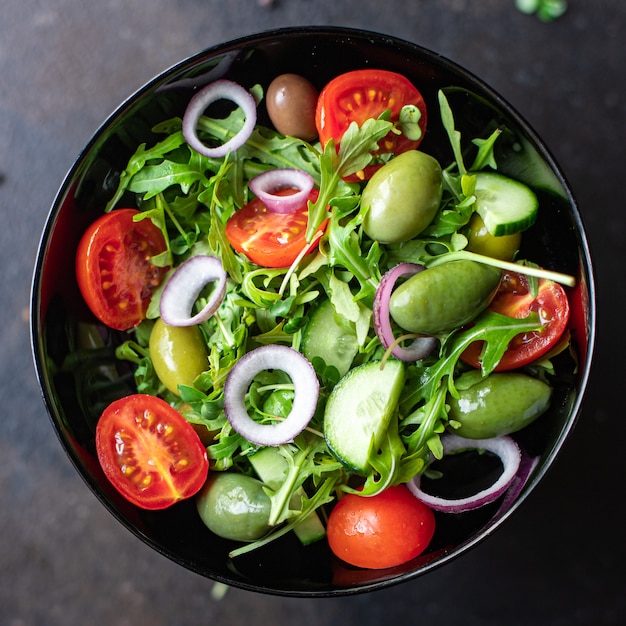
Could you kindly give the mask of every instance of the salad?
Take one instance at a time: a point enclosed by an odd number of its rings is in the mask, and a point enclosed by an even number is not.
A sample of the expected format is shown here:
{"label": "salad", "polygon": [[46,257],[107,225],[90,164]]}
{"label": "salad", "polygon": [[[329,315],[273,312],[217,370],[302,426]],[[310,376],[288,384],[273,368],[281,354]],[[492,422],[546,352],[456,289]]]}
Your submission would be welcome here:
{"label": "salad", "polygon": [[[232,558],[262,547],[291,531],[305,544],[326,539],[335,556],[359,568],[385,568],[405,562],[428,550],[439,514],[456,514],[513,496],[524,485],[533,465],[513,436],[547,411],[551,398],[552,357],[569,349],[567,288],[574,286],[574,278],[518,257],[521,239],[534,223],[541,204],[531,188],[498,172],[494,149],[503,128],[485,137],[462,138],[443,90],[439,92],[439,115],[450,139],[453,161],[444,165],[419,148],[432,115],[417,87],[397,73],[369,68],[340,74],[319,91],[303,76],[288,74],[249,88],[220,79],[196,92],[182,117],[165,120],[154,128],[154,144],[137,146],[104,213],[84,233],[76,254],[77,279],[86,304],[102,323],[127,335],[116,356],[132,364],[137,392],[113,402],[102,413],[95,432],[98,457],[105,474],[123,496],[138,507],[157,511],[192,497],[207,531],[233,541]],[[470,450],[496,455],[503,468],[494,482],[478,492],[449,497],[437,493],[438,460]],[[257,111],[265,105],[271,124],[258,124]],[[224,117],[213,110],[225,100],[234,104]]]}

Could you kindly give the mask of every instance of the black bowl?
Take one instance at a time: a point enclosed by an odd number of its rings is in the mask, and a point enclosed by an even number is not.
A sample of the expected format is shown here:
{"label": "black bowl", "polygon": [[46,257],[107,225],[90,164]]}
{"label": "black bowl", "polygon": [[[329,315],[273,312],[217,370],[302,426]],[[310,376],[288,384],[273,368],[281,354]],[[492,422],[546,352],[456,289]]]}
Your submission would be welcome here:
{"label": "black bowl", "polygon": [[[32,347],[43,398],[58,437],[79,473],[107,509],[141,540],[175,562],[210,579],[253,591],[292,596],[324,596],[350,594],[384,587],[412,579],[446,563],[476,545],[513,513],[554,461],[579,414],[593,353],[595,321],[594,283],[589,251],[579,212],[567,182],[545,145],[519,114],[495,92],[469,72],[437,54],[407,42],[376,33],[334,28],[309,27],[266,32],[213,47],[165,71],[124,102],[104,123],[78,157],[59,190],[43,232],[34,275],[32,294]],[[547,268],[575,274],[580,282],[572,299],[573,341],[579,353],[578,369],[566,368],[555,380],[555,397],[549,412],[521,434],[521,442],[530,454],[540,457],[537,467],[517,498],[503,509],[496,503],[471,513],[442,516],[430,550],[407,564],[384,570],[356,570],[337,561],[323,541],[304,549],[290,536],[233,562],[226,557],[231,545],[207,532],[190,501],[160,512],[145,512],[126,502],[112,489],[98,465],[94,447],[94,426],[103,407],[114,399],[132,392],[132,375],[116,362],[113,349],[121,337],[98,324],[83,304],[74,276],[74,255],[81,233],[101,212],[117,186],[117,177],[140,142],[151,141],[151,129],[156,123],[182,113],[195,88],[223,76],[248,86],[258,83],[267,87],[271,79],[282,72],[297,72],[310,78],[319,88],[340,72],[370,66],[401,72],[419,87],[431,112],[428,129],[421,148],[447,165],[452,159],[449,143],[438,117],[437,91],[444,87],[463,137],[485,136],[498,125],[507,127],[496,156],[500,170],[533,186],[541,197],[540,219],[526,239],[524,255]]]}

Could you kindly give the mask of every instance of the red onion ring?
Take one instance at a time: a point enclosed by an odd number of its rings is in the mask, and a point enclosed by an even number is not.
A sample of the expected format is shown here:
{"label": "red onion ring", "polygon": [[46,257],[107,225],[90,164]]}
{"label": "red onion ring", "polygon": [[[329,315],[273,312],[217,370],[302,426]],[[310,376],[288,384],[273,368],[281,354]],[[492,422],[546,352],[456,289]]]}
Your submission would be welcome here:
{"label": "red onion ring", "polygon": [[[255,126],[257,118],[256,103],[253,96],[241,86],[234,82],[228,80],[220,79],[204,87],[192,97],[184,113],[182,123],[182,132],[188,144],[199,153],[212,158],[220,158],[242,146],[249,138]],[[197,134],[197,124],[199,119],[210,104],[222,99],[230,100],[239,106],[243,111],[245,118],[242,128],[230,139],[219,146],[212,148],[205,145],[199,138]]]}
{"label": "red onion ring", "polygon": [[[311,363],[300,353],[291,347],[275,344],[258,347],[241,357],[230,371],[224,386],[224,408],[226,416],[233,429],[253,444],[267,446],[277,446],[291,441],[308,425],[316,410],[319,391],[319,382]],[[248,414],[245,403],[245,397],[251,382],[258,373],[271,369],[277,369],[283,371],[289,375],[294,386],[294,399],[290,413],[285,419],[277,423],[265,424],[254,421]]]}
{"label": "red onion ring", "polygon": [[522,448],[520,466],[514,479],[507,490],[499,507],[491,521],[492,525],[508,511],[519,496],[539,462],[539,457],[530,457]]}
{"label": "red onion ring", "polygon": [[[168,326],[190,326],[199,324],[213,315],[219,307],[224,298],[226,290],[226,273],[220,259],[213,256],[199,255],[190,258],[181,264],[169,278],[163,290],[160,301],[160,316]],[[203,288],[213,281],[217,283],[205,307],[197,315],[192,315],[193,306]]]}
{"label": "red onion ring", "polygon": [[[290,213],[302,206],[307,199],[314,185],[314,180],[307,172],[293,168],[280,168],[263,172],[250,180],[249,186],[252,191],[270,211],[282,214]],[[275,192],[286,189],[296,189],[295,194],[279,195]]]}
{"label": "red onion ring", "polygon": [[[375,293],[373,305],[373,322],[376,333],[381,343],[386,350],[396,342],[391,325],[389,310],[389,301],[396,282],[402,276],[411,276],[423,271],[425,267],[419,264],[405,262],[394,267],[383,275]],[[409,346],[405,347],[395,345],[391,351],[392,355],[399,360],[406,362],[417,361],[426,357],[437,346],[437,338],[431,336],[417,337]]]}
{"label": "red onion ring", "polygon": [[513,483],[521,463],[521,451],[516,442],[510,436],[504,436],[479,440],[463,438],[453,434],[446,434],[441,437],[444,455],[455,451],[467,449],[486,450],[495,454],[501,459],[503,466],[503,471],[499,478],[489,487],[469,497],[451,500],[428,494],[423,491],[420,486],[422,474],[419,474],[406,484],[409,490],[419,499],[432,509],[448,513],[459,513],[479,508],[499,498],[509,487]]}

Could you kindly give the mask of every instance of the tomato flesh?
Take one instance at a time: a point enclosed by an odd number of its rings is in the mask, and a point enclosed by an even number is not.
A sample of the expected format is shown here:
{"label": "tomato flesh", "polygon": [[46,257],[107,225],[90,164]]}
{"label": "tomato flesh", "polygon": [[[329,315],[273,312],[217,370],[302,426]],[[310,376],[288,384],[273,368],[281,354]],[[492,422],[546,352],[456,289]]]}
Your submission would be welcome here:
{"label": "tomato flesh", "polygon": [[[356,122],[360,127],[367,119],[377,119],[383,112],[390,110],[392,123],[398,121],[402,107],[406,105],[415,105],[421,113],[419,125],[422,134],[418,140],[411,140],[403,134],[399,135],[391,132],[379,143],[379,152],[398,154],[418,147],[426,131],[427,117],[426,105],[420,92],[407,78],[394,72],[376,69],[364,69],[344,73],[331,80],[323,89],[319,96],[316,111],[316,125],[322,147],[332,138],[338,146],[343,135],[351,123]],[[369,178],[378,166],[372,165],[355,177],[358,179]]]}
{"label": "tomato flesh", "polygon": [[113,402],[102,413],[96,429],[96,450],[101,467],[109,480],[125,499],[139,507],[150,510],[164,509],[179,501],[195,495],[202,487],[208,475],[209,464],[205,448],[193,427],[181,414],[159,397],[142,394],[134,394]]}
{"label": "tomato flesh", "polygon": [[[225,230],[227,238],[235,250],[243,254],[255,264],[271,268],[288,268],[308,246],[307,252],[312,251],[318,243],[307,244],[305,236],[308,220],[308,201],[315,202],[319,193],[315,188],[309,195],[307,202],[291,213],[281,214],[270,211],[260,199],[256,198],[234,213],[228,221]],[[277,195],[294,193],[290,190],[278,190]],[[319,229],[324,229],[327,222],[325,220]]]}
{"label": "tomato flesh", "polygon": [[[568,325],[570,310],[567,294],[560,284],[544,279],[539,279],[537,295],[533,298],[526,276],[513,272],[504,272],[501,284],[488,309],[518,319],[526,318],[531,312],[537,313],[543,329],[517,335],[509,345],[501,360],[496,367],[495,371],[505,371],[525,366],[541,357],[551,350],[560,339]],[[462,360],[473,367],[480,368],[480,358],[483,342],[474,342],[461,355]]]}
{"label": "tomato flesh", "polygon": [[333,553],[342,560],[357,567],[372,569],[378,569],[396,566],[415,558],[427,548],[435,532],[435,519],[433,511],[412,495],[404,484],[388,488],[374,496],[365,497],[353,494],[347,494],[342,497],[330,513],[327,528],[328,542]]}
{"label": "tomato flesh", "polygon": [[587,356],[589,338],[589,329],[588,312],[590,308],[587,286],[583,279],[577,283],[570,295],[570,320],[569,325],[572,332],[572,336],[577,345],[580,357],[580,362],[585,363]]}
{"label": "tomato flesh", "polygon": [[98,319],[110,327],[119,330],[126,330],[135,326],[144,319],[152,293],[161,283],[167,269],[153,265],[150,258],[165,251],[167,245],[161,232],[148,218],[134,223],[133,218],[139,211],[132,209],[118,209],[100,217],[86,230],[79,243],[76,256],[76,274],[80,290],[87,305]]}

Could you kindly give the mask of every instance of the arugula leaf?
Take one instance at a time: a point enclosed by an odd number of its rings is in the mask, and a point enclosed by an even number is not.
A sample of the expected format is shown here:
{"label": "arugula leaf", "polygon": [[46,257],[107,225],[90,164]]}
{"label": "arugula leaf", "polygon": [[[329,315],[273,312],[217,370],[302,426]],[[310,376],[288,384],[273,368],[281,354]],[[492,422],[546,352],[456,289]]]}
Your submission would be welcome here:
{"label": "arugula leaf", "polygon": [[[402,438],[407,447],[408,452],[404,462],[411,460],[412,464],[419,460],[423,461],[418,472],[425,468],[428,455],[432,453],[435,458],[441,459],[443,455],[443,449],[440,439],[440,434],[444,432],[448,417],[446,401],[449,386],[441,384],[424,404],[402,421],[403,434]],[[412,425],[419,426],[413,430]]]}
{"label": "arugula leaf", "polygon": [[321,175],[319,195],[315,203],[309,203],[309,219],[305,238],[310,242],[321,224],[327,216],[327,208],[337,193],[341,180],[346,177],[362,170],[369,164],[372,158],[372,153],[378,149],[378,142],[386,136],[393,128],[393,124],[387,120],[379,119],[369,119],[360,127],[353,121],[342,137],[338,152],[334,140],[329,140],[325,146],[323,152],[319,157]]}
{"label": "arugula leaf", "polygon": [[[211,253],[219,257],[226,272],[237,283],[241,283],[245,269],[244,261],[234,251],[226,235],[225,229],[226,217],[232,214],[235,209],[232,196],[229,192],[233,187],[227,177],[230,170],[229,163],[225,160],[221,167],[211,179],[211,186],[198,196],[198,200],[204,204],[209,210],[209,231],[206,239]],[[225,186],[226,192],[221,188]]]}
{"label": "arugula leaf", "polygon": [[474,208],[474,202],[473,198],[469,201],[463,201],[456,204],[449,204],[441,208],[435,216],[427,228],[425,228],[420,237],[430,237],[439,238],[454,234],[464,227],[469,221],[472,215]]}
{"label": "arugula leaf", "polygon": [[116,358],[123,361],[127,361],[136,365],[133,374],[138,393],[143,393],[153,395],[162,395],[166,393],[166,389],[157,376],[153,366],[148,349],[136,341],[128,340],[117,347],[115,353]]}
{"label": "arugula leaf", "polygon": [[229,424],[225,423],[215,438],[216,442],[207,447],[207,452],[208,458],[214,461],[214,466],[217,471],[224,471],[232,468],[235,464],[235,458],[237,454],[246,452],[253,449],[254,446],[248,442],[239,434],[233,431]]}
{"label": "arugula leaf", "polygon": [[414,386],[401,400],[401,413],[405,416],[400,423],[400,432],[404,443],[407,447],[406,460],[414,462],[421,457],[424,461],[431,454],[440,459],[443,454],[439,435],[444,432],[448,417],[446,401],[448,394],[458,397],[455,378],[457,365],[461,354],[473,341],[483,341],[482,366],[479,376],[488,376],[494,369],[514,337],[521,333],[541,329],[541,324],[537,313],[531,313],[529,317],[522,319],[510,318],[501,314],[486,310],[476,318],[473,327],[452,332],[443,340],[437,361],[424,366],[416,364],[410,373],[408,386]]}
{"label": "arugula leaf", "polygon": [[454,116],[447,99],[443,90],[439,90],[438,95],[438,99],[440,108],[440,112],[443,125],[448,135],[458,170],[461,175],[465,175],[467,172],[464,163],[461,144],[461,133],[456,129],[455,125]]}
{"label": "arugula leaf", "polygon": [[[278,489],[274,491],[266,488],[266,492],[270,497],[271,505],[269,523],[272,526],[278,525],[301,512],[290,508],[293,501],[294,494],[314,472],[318,471],[314,461],[316,453],[322,451],[329,454],[323,439],[312,440],[304,444],[304,437],[297,437],[294,446],[285,445],[279,446],[278,450],[285,460],[287,469],[285,478]],[[340,467],[336,464],[333,469]]]}
{"label": "arugula leaf", "polygon": [[173,265],[173,259],[170,245],[170,241],[166,219],[166,203],[160,194],[154,200],[154,202],[148,203],[139,214],[134,216],[133,221],[140,221],[144,219],[150,219],[155,226],[160,230],[166,243],[166,250],[158,255],[152,256],[151,261],[155,266],[168,268]]}
{"label": "arugula leaf", "polygon": [[477,171],[489,166],[493,169],[497,169],[497,164],[495,159],[494,150],[495,143],[502,133],[504,129],[503,127],[498,127],[487,139],[478,138],[472,139],[472,143],[478,147],[478,151],[474,161],[470,169],[472,171]]}
{"label": "arugula leaf", "polygon": [[146,144],[144,143],[139,146],[134,154],[129,160],[125,170],[120,174],[120,178],[117,189],[114,195],[105,207],[105,212],[110,212],[119,201],[128,188],[133,177],[150,161],[154,159],[161,159],[164,155],[173,151],[186,143],[182,131],[173,132],[150,149],[146,149]]}
{"label": "arugula leaf", "polygon": [[373,471],[369,473],[360,490],[356,490],[346,486],[342,486],[342,490],[350,493],[354,493],[364,496],[372,496],[381,492],[390,486],[403,482],[408,478],[401,471],[406,468],[406,464],[400,463],[406,451],[398,432],[398,420],[395,415],[390,421],[379,450],[370,449],[368,460]]}
{"label": "arugula leaf", "polygon": [[475,172],[489,166],[496,170],[497,166],[494,154],[494,146],[503,129],[498,127],[487,139],[478,138],[471,141],[478,149],[472,165],[468,171],[465,165],[461,140],[461,133],[456,128],[453,114],[444,91],[440,89],[438,97],[442,122],[448,136],[455,160],[442,172],[444,187],[444,198],[440,209],[428,227],[422,232],[421,236],[442,237],[456,234],[469,222],[474,210],[475,200]]}
{"label": "arugula leaf", "polygon": [[207,159],[195,151],[191,151],[189,161],[182,163],[164,159],[158,164],[146,165],[131,178],[128,185],[128,190],[134,193],[143,194],[143,200],[147,200],[156,195],[175,185],[179,185],[183,194],[187,194],[192,186],[197,183],[208,185],[208,181],[206,177],[207,165]]}
{"label": "arugula leaf", "polygon": [[450,393],[455,394],[454,380],[455,368],[463,351],[474,341],[484,341],[485,345],[482,356],[482,373],[484,377],[492,372],[514,337],[521,333],[542,329],[537,313],[531,313],[528,318],[516,319],[486,309],[478,316],[471,327],[454,331],[445,337],[441,346],[439,358],[434,364],[426,366],[420,375],[418,385],[403,398],[404,410],[410,409],[421,401],[429,401],[443,382],[447,379],[447,386]]}
{"label": "arugula leaf", "polygon": [[333,202],[330,222],[327,232],[327,259],[330,267],[339,267],[349,271],[356,279],[360,285],[360,290],[354,297],[355,301],[364,299],[368,301],[372,299],[380,279],[379,263],[383,252],[378,242],[373,242],[367,251],[362,250],[361,239],[358,231],[363,219],[363,212],[361,208],[356,214],[352,214],[358,203],[359,198],[355,196],[351,198],[345,198],[343,202]]}
{"label": "arugula leaf", "polygon": [[[236,157],[246,162],[254,160],[266,165],[266,169],[271,168],[293,168],[305,170],[318,182],[320,178],[318,166],[318,153],[311,145],[304,141],[293,137],[285,137],[270,129],[257,125],[246,143],[235,152]],[[241,109],[234,109],[226,119],[213,119],[203,116],[199,119],[197,127],[199,132],[203,131],[220,142],[225,142],[234,136],[239,130],[244,120]]]}

